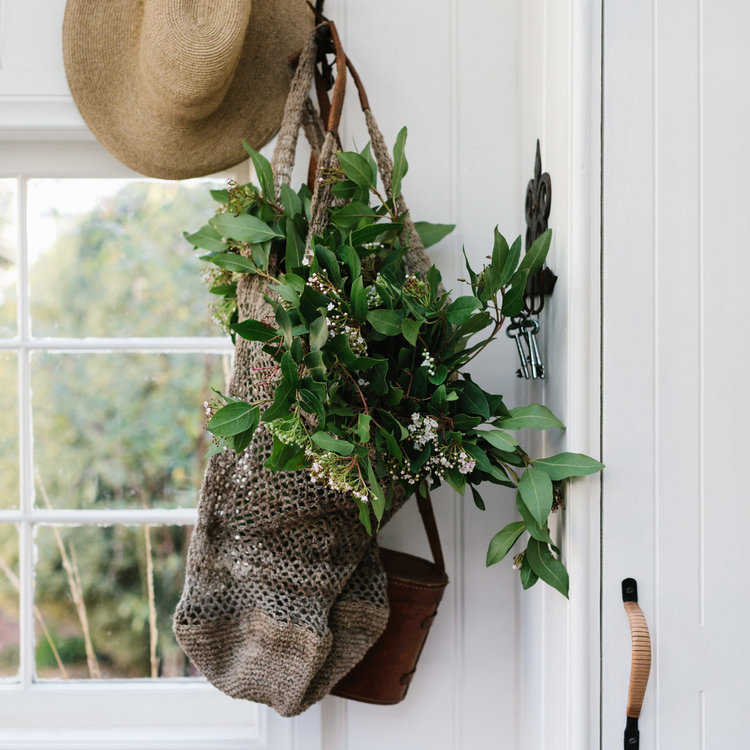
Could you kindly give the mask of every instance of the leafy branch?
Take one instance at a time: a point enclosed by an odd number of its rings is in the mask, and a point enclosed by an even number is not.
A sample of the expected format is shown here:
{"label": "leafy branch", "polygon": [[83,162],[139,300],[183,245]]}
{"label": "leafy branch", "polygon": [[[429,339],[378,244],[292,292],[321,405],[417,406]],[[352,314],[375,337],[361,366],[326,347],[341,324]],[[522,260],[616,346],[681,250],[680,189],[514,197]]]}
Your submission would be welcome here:
{"label": "leafy branch", "polygon": [[[312,240],[313,258],[305,263],[303,250],[309,224],[309,191],[304,187],[295,193],[282,185],[280,213],[275,197],[270,165],[261,155],[250,151],[261,188],[233,187],[215,217],[188,239],[210,252],[202,258],[230,275],[215,293],[236,296],[237,281],[245,274],[256,274],[274,283],[275,297],[266,299],[274,318],[228,321],[232,334],[260,344],[273,374],[273,399],[269,402],[248,402],[225,396],[208,423],[220,449],[245,450],[261,424],[273,437],[273,450],[265,466],[272,470],[307,470],[313,479],[350,495],[368,532],[378,527],[396,492],[408,495],[447,483],[462,495],[469,488],[478,508],[487,507],[479,489],[486,483],[514,488],[519,519],[498,532],[489,543],[487,565],[497,564],[523,537],[527,547],[514,557],[525,589],[540,578],[567,596],[568,577],[549,532],[548,519],[555,506],[555,486],[571,477],[598,472],[603,466],[590,457],[569,452],[534,460],[520,446],[513,432],[526,429],[564,429],[560,421],[542,404],[508,408],[500,395],[484,390],[465,369],[496,339],[509,319],[521,312],[528,277],[543,265],[551,243],[551,231],[543,233],[521,258],[521,237],[510,244],[496,227],[489,262],[475,271],[464,254],[471,293],[451,299],[435,265],[422,275],[406,274],[403,259],[409,248],[401,238],[400,191],[409,166],[404,153],[406,130],[401,129],[394,148],[393,171],[385,196],[377,186],[377,168],[367,145],[361,152],[339,152],[339,168],[328,175],[333,193],[343,204],[330,210],[328,226]],[[417,222],[415,226],[425,247],[440,241],[454,227]]]}

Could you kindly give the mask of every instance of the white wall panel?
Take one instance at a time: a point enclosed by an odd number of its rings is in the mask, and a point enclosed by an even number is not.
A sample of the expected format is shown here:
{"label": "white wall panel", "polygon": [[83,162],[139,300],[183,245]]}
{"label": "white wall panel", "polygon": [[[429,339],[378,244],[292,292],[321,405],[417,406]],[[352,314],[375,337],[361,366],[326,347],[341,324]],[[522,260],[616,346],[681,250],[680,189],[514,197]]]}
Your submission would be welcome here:
{"label": "white wall panel", "polygon": [[604,480],[604,748],[620,748],[630,648],[619,592],[620,578],[636,576],[654,642],[654,664],[642,719],[641,746],[657,748],[743,748],[747,745],[745,721],[750,704],[744,685],[750,662],[743,638],[748,611],[745,585],[737,575],[745,567],[745,535],[750,519],[743,467],[749,406],[743,395],[743,373],[750,359],[743,288],[750,266],[742,239],[750,228],[744,185],[750,162],[744,142],[750,121],[750,94],[743,82],[750,56],[745,33],[750,16],[747,5],[739,0],[680,2],[676,0],[646,0],[634,3],[605,2],[604,230],[605,284],[605,458],[609,467]]}
{"label": "white wall panel", "polygon": [[[568,427],[538,436],[534,445],[539,456],[569,450],[599,456],[599,363],[600,359],[599,314],[600,6],[597,0],[536,0],[524,4],[521,58],[523,62],[522,107],[522,142],[524,187],[531,174],[536,137],[541,139],[542,169],[551,173],[552,207],[549,223],[553,235],[548,264],[559,277],[553,295],[547,299],[541,321],[547,377],[532,387],[531,397],[549,405]],[[522,747],[538,749],[595,747],[598,742],[599,666],[599,477],[590,477],[567,485],[565,509],[552,518],[551,531],[561,547],[571,580],[569,601],[550,588],[539,586],[521,597],[521,729]]]}

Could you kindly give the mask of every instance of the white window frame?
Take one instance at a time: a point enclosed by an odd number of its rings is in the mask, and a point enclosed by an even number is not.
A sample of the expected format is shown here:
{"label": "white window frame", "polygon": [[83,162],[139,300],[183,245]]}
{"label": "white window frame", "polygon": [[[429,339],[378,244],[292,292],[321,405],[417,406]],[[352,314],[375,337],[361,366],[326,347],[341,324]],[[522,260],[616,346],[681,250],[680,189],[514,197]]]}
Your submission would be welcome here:
{"label": "white window frame", "polygon": [[[227,353],[233,351],[228,337],[90,338],[37,338],[32,335],[29,301],[29,274],[27,246],[27,180],[35,178],[137,177],[86,135],[55,141],[28,141],[6,131],[0,138],[0,177],[17,178],[18,256],[18,336],[0,340],[0,351],[16,352],[18,361],[20,497],[18,510],[0,510],[0,523],[16,524],[19,528],[20,630],[20,679],[0,680],[0,750],[59,750],[93,748],[100,750],[129,750],[136,747],[163,750],[246,750],[266,748],[276,750],[321,750],[321,711],[317,705],[296,719],[282,719],[265,706],[229,699],[202,679],[182,678],[49,681],[34,679],[34,629],[33,596],[34,559],[33,530],[34,524],[195,524],[195,509],[46,510],[34,507],[32,415],[31,411],[30,354],[35,351],[74,352],[154,352]],[[223,175],[246,181],[248,171],[244,164]]]}

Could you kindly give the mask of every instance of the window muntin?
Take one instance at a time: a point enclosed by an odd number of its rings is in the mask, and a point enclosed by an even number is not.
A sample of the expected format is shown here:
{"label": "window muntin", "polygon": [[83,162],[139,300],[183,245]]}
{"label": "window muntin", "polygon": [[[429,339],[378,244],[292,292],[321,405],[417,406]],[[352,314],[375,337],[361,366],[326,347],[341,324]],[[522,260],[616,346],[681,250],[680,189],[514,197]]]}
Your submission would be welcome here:
{"label": "window muntin", "polygon": [[18,232],[16,220],[18,199],[17,194],[17,180],[0,177],[0,338],[6,338],[16,335],[17,297],[17,236]]}
{"label": "window muntin", "polygon": [[[116,327],[99,335],[32,331],[32,292],[27,246],[29,224],[28,189],[34,180],[119,179],[170,185],[137,177],[117,162],[93,141],[74,139],[61,142],[0,142],[0,183],[12,191],[16,211],[10,236],[17,236],[16,286],[5,293],[12,294],[10,326],[0,333],[0,377],[6,393],[0,393],[0,419],[8,418],[18,453],[12,464],[18,474],[12,500],[0,502],[0,549],[11,557],[21,596],[3,594],[4,583],[0,580],[0,620],[4,615],[18,623],[8,644],[17,656],[6,671],[0,670],[0,748],[71,749],[83,747],[118,748],[145,746],[169,750],[185,750],[319,748],[320,711],[317,705],[295,720],[283,720],[258,705],[229,698],[202,679],[191,677],[81,679],[72,676],[65,680],[35,672],[35,650],[41,642],[33,598],[35,559],[40,553],[40,534],[54,526],[63,529],[120,526],[142,531],[143,526],[191,527],[196,521],[196,507],[177,507],[177,503],[149,508],[95,506],[46,509],[35,480],[32,368],[35,357],[43,355],[172,354],[221,357],[222,371],[218,385],[223,381],[233,348],[228,338],[210,327],[206,336],[173,327],[166,333],[137,333]],[[191,248],[187,259],[195,263],[196,300],[203,310],[208,298]],[[234,171],[211,179],[223,183],[228,178],[246,181],[247,165],[239,165]],[[210,206],[187,225],[177,226],[177,234],[197,228],[211,210]],[[7,543],[5,529],[17,541]],[[0,454],[0,472],[6,467]],[[168,631],[170,622],[159,623]]]}
{"label": "window muntin", "polygon": [[[197,257],[180,232],[200,224],[213,206],[207,189],[221,183],[214,179],[172,183],[141,179],[35,178],[0,179],[0,251],[15,262],[0,270],[0,307],[7,337],[0,340],[0,471],[0,520],[3,533],[0,566],[0,677],[30,686],[42,680],[185,677],[195,675],[171,635],[171,611],[181,588],[185,553],[208,447],[201,421],[201,404],[223,381],[229,365],[229,342],[206,334],[218,332],[211,322]],[[123,525],[111,512],[123,509],[135,525]],[[124,643],[118,654],[111,644],[119,639]],[[12,245],[7,227],[17,230]],[[158,510],[160,524],[149,524]]]}

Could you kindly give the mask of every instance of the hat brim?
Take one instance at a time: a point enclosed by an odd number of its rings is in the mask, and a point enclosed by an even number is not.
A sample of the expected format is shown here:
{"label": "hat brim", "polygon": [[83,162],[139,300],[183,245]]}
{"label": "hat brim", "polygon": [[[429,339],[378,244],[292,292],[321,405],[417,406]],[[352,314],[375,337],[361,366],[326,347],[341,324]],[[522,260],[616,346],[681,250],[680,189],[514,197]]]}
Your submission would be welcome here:
{"label": "hat brim", "polygon": [[139,72],[140,4],[127,0],[68,0],[63,25],[63,45],[66,74],[72,95],[84,120],[99,142],[120,161],[143,175],[168,179],[182,179],[210,174],[231,167],[248,157],[242,146],[243,139],[256,149],[266,144],[278,130],[290,81],[288,57],[301,48],[312,27],[312,16],[303,0],[254,0],[241,56],[228,89],[221,103],[211,114],[200,120],[183,120],[172,118],[150,106],[142,88]]}

